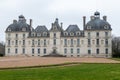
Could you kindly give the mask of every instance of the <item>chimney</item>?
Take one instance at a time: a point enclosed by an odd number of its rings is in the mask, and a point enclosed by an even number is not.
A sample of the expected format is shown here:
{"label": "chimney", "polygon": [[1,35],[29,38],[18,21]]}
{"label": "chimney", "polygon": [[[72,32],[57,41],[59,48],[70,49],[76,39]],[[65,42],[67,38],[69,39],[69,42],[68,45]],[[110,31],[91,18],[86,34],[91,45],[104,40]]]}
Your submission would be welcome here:
{"label": "chimney", "polygon": [[86,21],[86,16],[83,16],[83,29],[85,29]]}
{"label": "chimney", "polygon": [[107,16],[103,16],[103,20],[107,21]]}
{"label": "chimney", "polygon": [[92,19],[90,20],[94,20],[94,16],[89,17]]}
{"label": "chimney", "polygon": [[13,23],[17,23],[17,20],[13,20]]}
{"label": "chimney", "polygon": [[29,22],[30,26],[30,30],[32,31],[32,19],[30,19],[30,24]]}
{"label": "chimney", "polygon": [[63,25],[62,21],[61,24],[61,30],[63,26]]}

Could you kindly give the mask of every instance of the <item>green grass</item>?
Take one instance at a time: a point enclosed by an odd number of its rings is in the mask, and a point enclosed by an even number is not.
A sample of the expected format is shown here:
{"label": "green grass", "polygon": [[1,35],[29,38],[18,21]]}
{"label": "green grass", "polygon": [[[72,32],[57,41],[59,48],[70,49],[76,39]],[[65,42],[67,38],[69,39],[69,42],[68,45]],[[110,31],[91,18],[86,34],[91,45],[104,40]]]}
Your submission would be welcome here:
{"label": "green grass", "polygon": [[12,69],[0,70],[0,80],[120,80],[120,64],[80,64],[78,65],[68,66],[52,67],[48,67],[34,68],[16,69]]}

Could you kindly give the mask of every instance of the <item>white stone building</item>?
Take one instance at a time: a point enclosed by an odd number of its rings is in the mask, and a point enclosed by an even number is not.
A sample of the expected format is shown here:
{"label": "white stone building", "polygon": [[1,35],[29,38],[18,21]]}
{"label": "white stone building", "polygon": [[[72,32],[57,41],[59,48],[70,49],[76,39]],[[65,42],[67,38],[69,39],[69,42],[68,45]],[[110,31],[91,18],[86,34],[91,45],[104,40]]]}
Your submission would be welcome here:
{"label": "white stone building", "polygon": [[107,17],[103,15],[103,19],[100,19],[100,13],[96,11],[94,14],[94,16],[91,16],[90,21],[89,20],[86,24],[86,18],[84,15],[83,20],[83,30],[80,30],[78,26],[76,25],[69,25],[67,29],[65,31],[63,28],[62,24],[63,23],[59,24],[57,17],[54,23],[53,22],[50,30],[49,30],[44,26],[36,26],[38,27],[34,29],[32,26],[32,21],[30,18],[30,24],[27,24],[26,21],[25,17],[21,15],[20,17],[19,15],[19,20],[13,20],[13,23],[8,26],[5,32],[6,34],[6,51],[5,55],[8,56],[24,55],[31,56],[58,56],[77,57],[111,57],[111,52],[112,54],[111,47],[112,47],[111,40],[111,30],[112,32],[111,26],[107,21]]}

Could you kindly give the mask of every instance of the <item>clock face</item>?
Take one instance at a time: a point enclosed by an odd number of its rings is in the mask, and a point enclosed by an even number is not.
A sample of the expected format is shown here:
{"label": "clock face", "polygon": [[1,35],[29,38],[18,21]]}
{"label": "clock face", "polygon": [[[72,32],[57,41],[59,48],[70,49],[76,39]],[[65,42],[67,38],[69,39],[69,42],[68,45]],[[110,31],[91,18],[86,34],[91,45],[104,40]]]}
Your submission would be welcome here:
{"label": "clock face", "polygon": [[110,26],[106,25],[105,24],[104,29],[108,29],[109,27]]}

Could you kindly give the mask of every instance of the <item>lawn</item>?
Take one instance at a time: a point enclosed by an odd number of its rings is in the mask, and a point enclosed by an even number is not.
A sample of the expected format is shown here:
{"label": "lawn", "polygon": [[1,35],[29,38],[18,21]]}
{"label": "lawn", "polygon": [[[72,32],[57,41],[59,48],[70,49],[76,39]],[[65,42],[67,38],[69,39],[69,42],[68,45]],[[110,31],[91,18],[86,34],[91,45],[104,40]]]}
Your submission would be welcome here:
{"label": "lawn", "polygon": [[51,67],[34,68],[20,69],[16,69],[0,70],[0,80],[120,80],[120,64],[78,64],[80,65],[67,66]]}

